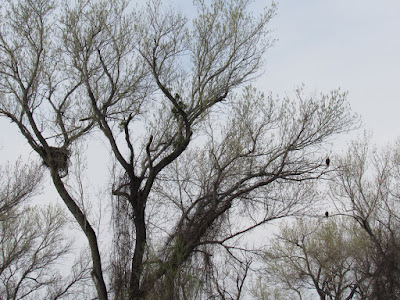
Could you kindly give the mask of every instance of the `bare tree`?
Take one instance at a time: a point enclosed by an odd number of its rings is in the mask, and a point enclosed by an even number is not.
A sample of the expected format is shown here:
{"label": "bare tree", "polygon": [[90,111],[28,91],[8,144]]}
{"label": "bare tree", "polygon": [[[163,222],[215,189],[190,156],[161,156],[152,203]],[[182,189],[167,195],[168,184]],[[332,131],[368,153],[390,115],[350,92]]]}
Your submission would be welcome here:
{"label": "bare tree", "polygon": [[25,204],[26,200],[34,196],[38,191],[42,177],[42,173],[36,165],[32,164],[31,166],[22,165],[20,158],[14,166],[9,165],[0,166],[0,221],[5,221],[11,218],[18,218],[17,211],[18,213],[17,207],[21,207],[21,205]]}
{"label": "bare tree", "polygon": [[301,299],[310,299],[309,291],[313,289],[321,300],[330,299],[334,300],[364,299],[365,292],[364,287],[370,280],[369,274],[364,272],[363,264],[369,256],[370,244],[365,234],[348,219],[340,219],[336,217],[327,219],[322,218],[318,220],[300,220],[290,225],[282,226],[279,234],[272,241],[271,246],[264,256],[265,271],[270,284],[274,282],[282,286],[282,290],[288,290],[293,292],[293,297]]}
{"label": "bare tree", "polygon": [[[86,1],[73,4],[47,0],[20,0],[4,6],[0,39],[0,114],[15,123],[28,142],[49,169],[54,186],[86,236],[91,250],[93,279],[99,299],[107,299],[109,290],[119,299],[143,299],[158,287],[165,287],[165,298],[172,298],[183,266],[198,256],[212,257],[220,246],[232,257],[236,257],[234,241],[254,228],[274,219],[300,213],[314,197],[306,182],[318,178],[326,171],[324,143],[334,135],[351,129],[354,119],[346,102],[346,94],[336,90],[327,95],[306,97],[300,89],[293,100],[267,97],[250,87],[245,88],[237,95],[233,92],[261,73],[264,52],[271,46],[267,26],[275,11],[275,6],[256,16],[248,12],[249,0],[213,1],[209,6],[202,0],[195,1],[199,13],[191,24],[176,10],[166,8],[157,0],[149,1],[142,10],[131,11],[126,1]],[[67,185],[69,165],[74,163],[70,155],[77,141],[85,141],[88,132],[100,132],[109,144],[114,165],[113,194],[114,249],[112,260],[113,280],[107,288],[96,230]],[[246,221],[239,224],[234,220],[240,217]]]}
{"label": "bare tree", "polygon": [[49,205],[42,207],[29,205],[29,201],[35,194],[42,178],[42,174],[36,165],[28,166],[22,165],[20,161],[13,167],[7,166],[2,168],[0,183],[0,209],[1,213],[0,226],[0,293],[4,299],[19,299],[36,297],[50,299],[58,299],[71,293],[79,281],[85,280],[87,276],[87,267],[82,267],[83,261],[76,264],[70,277],[62,276],[57,266],[66,256],[70,251],[71,244],[65,234],[67,220],[64,212],[59,206]]}
{"label": "bare tree", "polygon": [[399,242],[400,226],[399,196],[398,187],[400,182],[399,171],[400,160],[399,141],[394,145],[389,145],[380,151],[371,146],[370,137],[366,134],[362,140],[354,141],[351,145],[347,154],[337,160],[339,168],[332,186],[333,196],[338,204],[339,212],[353,218],[366,232],[374,247],[373,253],[366,268],[373,277],[372,287],[370,297],[376,299],[394,299],[400,296],[400,287],[398,279],[400,275],[399,254],[400,246]]}

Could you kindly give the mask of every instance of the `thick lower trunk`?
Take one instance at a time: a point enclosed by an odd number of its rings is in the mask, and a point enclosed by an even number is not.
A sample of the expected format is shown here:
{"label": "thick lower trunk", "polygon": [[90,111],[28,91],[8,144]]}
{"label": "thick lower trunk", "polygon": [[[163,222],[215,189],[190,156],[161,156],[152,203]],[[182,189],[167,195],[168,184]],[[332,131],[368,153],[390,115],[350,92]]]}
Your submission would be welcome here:
{"label": "thick lower trunk", "polygon": [[143,259],[145,251],[146,241],[147,237],[146,233],[145,216],[145,212],[144,207],[142,207],[135,212],[135,218],[134,220],[136,232],[136,237],[134,254],[133,256],[131,270],[131,275],[129,287],[130,287],[130,291],[129,295],[131,300],[141,299],[144,295],[140,288],[140,280],[142,276],[143,272]]}

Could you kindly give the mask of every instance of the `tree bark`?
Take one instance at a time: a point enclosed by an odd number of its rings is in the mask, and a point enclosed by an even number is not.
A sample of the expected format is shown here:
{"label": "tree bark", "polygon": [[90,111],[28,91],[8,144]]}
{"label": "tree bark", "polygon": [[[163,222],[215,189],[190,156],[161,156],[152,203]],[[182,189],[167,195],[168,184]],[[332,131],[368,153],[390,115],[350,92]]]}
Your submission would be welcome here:
{"label": "tree bark", "polygon": [[55,170],[51,170],[52,179],[55,186],[59,194],[70,211],[80,226],[87,238],[91,252],[92,261],[93,265],[91,273],[92,278],[95,284],[96,289],[98,296],[100,300],[107,300],[108,298],[106,286],[103,276],[100,253],[99,251],[96,234],[88,221],[86,217],[69,194],[64,185],[60,177]]}

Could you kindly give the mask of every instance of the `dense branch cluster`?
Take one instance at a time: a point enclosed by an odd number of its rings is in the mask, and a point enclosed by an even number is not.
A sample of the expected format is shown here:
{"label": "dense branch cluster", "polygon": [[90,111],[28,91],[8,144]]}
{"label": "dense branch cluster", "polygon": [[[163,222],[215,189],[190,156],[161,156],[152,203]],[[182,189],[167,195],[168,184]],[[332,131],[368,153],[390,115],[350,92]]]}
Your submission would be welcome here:
{"label": "dense branch cluster", "polygon": [[[198,13],[191,23],[181,14],[162,5],[161,1],[151,0],[142,8],[132,8],[128,1],[95,0],[71,2],[44,0],[11,1],[2,8],[0,40],[0,115],[12,121],[49,170],[54,187],[87,238],[92,261],[91,274],[99,299],[188,299],[188,294],[198,298],[209,296],[232,297],[233,293],[223,280],[228,277],[215,269],[227,253],[240,275],[233,286],[239,299],[251,259],[242,256],[252,252],[238,241],[243,235],[272,220],[302,214],[316,198],[312,182],[327,173],[325,146],[333,136],[351,129],[356,120],[346,101],[346,94],[338,90],[326,95],[307,96],[303,88],[298,89],[292,98],[281,99],[266,95],[245,84],[261,73],[265,51],[272,45],[267,26],[275,11],[275,4],[256,17],[248,11],[250,0],[235,0],[195,1]],[[99,134],[109,147],[110,156],[101,160],[113,164],[110,192],[112,198],[113,256],[105,256],[99,248],[98,231],[90,214],[83,209],[82,201],[70,180],[69,169],[80,162],[72,155],[79,144],[89,142],[91,135]],[[219,249],[224,249],[224,255],[217,255]]]}
{"label": "dense branch cluster", "polygon": [[330,198],[335,208],[325,218],[309,219],[303,218],[295,223],[283,226],[277,236],[271,242],[272,246],[264,253],[263,260],[265,276],[254,289],[254,293],[259,299],[274,292],[270,289],[263,289],[273,282],[278,285],[279,289],[294,298],[313,297],[312,290],[318,299],[396,299],[400,296],[399,273],[399,254],[400,246],[398,238],[400,233],[399,220],[399,151],[398,142],[380,151],[371,147],[369,136],[365,136],[351,144],[347,153],[335,157],[336,170],[331,174],[330,189]]}
{"label": "dense branch cluster", "polygon": [[72,271],[68,277],[67,272],[61,273],[54,265],[62,262],[71,251],[72,240],[68,239],[66,234],[67,220],[65,212],[60,205],[48,205],[40,207],[31,205],[28,200],[38,193],[43,173],[35,165],[27,166],[19,162],[14,166],[7,165],[0,168],[0,284],[0,293],[4,299],[15,299],[38,298],[57,299],[79,292],[83,292],[80,285],[88,281],[88,262],[81,257],[72,265]]}

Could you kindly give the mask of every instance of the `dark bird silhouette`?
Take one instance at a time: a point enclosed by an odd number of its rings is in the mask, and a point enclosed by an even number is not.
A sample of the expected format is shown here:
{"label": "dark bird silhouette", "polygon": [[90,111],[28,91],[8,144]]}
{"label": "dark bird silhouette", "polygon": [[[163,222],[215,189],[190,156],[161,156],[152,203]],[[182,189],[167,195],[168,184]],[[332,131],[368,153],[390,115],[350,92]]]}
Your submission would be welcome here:
{"label": "dark bird silhouette", "polygon": [[325,212],[325,217],[327,218],[329,215],[328,211]]}
{"label": "dark bird silhouette", "polygon": [[324,162],[326,162],[326,166],[329,167],[330,163],[330,158],[329,157],[325,159],[327,160]]}

